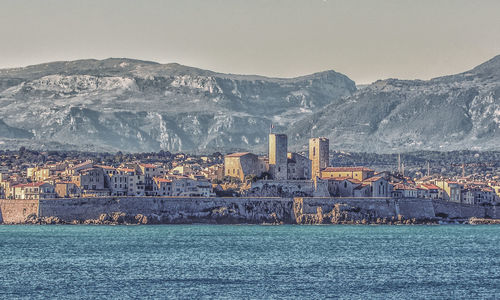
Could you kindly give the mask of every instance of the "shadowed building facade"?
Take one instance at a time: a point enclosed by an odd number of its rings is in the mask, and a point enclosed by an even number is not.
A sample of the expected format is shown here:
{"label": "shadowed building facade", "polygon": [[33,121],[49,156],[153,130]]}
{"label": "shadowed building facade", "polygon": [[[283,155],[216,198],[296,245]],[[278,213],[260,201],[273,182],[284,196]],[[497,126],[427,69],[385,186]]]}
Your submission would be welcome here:
{"label": "shadowed building facade", "polygon": [[275,180],[287,180],[288,177],[287,166],[288,159],[287,154],[287,136],[284,134],[275,134],[271,133],[269,136],[269,171]]}
{"label": "shadowed building facade", "polygon": [[321,171],[329,166],[329,139],[324,137],[317,138],[311,138],[309,141],[309,159],[311,160],[312,164],[311,178],[313,179],[316,177],[321,177]]}

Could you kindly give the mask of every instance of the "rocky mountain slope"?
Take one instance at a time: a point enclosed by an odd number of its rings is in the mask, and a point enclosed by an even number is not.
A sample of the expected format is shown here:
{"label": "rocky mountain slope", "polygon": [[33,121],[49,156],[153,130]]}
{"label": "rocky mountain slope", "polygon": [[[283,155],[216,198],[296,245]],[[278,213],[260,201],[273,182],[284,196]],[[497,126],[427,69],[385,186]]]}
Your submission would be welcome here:
{"label": "rocky mountain slope", "polygon": [[465,73],[437,78],[428,81],[391,79],[378,81],[357,91],[353,81],[341,74],[329,71],[288,79],[243,75],[223,74],[175,64],[165,64],[127,59],[85,60],[49,63],[21,68],[0,70],[0,148],[15,149],[22,145],[30,148],[123,151],[157,151],[161,150],[198,152],[240,150],[265,151],[270,123],[274,124],[277,131],[289,133],[289,143],[295,150],[303,147],[310,136],[326,136],[330,138],[332,149],[375,152],[391,152],[427,149],[438,150],[472,149],[483,150],[500,150],[500,55]]}
{"label": "rocky mountain slope", "polygon": [[388,152],[422,150],[459,150],[463,149],[486,150],[500,150],[500,55],[465,73],[437,78],[428,81],[391,79],[378,81],[356,92],[352,96],[334,101],[322,110],[305,119],[296,122],[288,131],[295,142],[303,142],[302,133],[309,132],[316,136],[326,136],[330,138],[331,147],[339,149],[352,149],[369,152]]}
{"label": "rocky mountain slope", "polygon": [[46,148],[74,148],[117,151],[157,151],[161,149],[173,151],[203,151],[241,149],[265,149],[266,138],[271,123],[281,130],[321,109],[336,99],[351,94],[356,90],[354,82],[333,70],[296,78],[286,79],[224,74],[173,64],[163,64],[126,59],[107,59],[49,63],[24,68],[0,70],[0,147],[12,149],[23,144],[34,147],[39,144]]}

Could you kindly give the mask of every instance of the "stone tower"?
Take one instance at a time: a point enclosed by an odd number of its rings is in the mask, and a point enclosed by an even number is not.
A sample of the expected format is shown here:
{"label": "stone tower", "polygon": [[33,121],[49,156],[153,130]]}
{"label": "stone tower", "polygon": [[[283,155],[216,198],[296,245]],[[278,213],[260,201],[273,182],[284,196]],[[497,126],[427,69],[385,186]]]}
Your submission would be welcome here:
{"label": "stone tower", "polygon": [[284,134],[275,134],[271,133],[269,136],[269,170],[271,174],[275,180],[287,180],[288,175],[287,168],[287,136]]}
{"label": "stone tower", "polygon": [[312,163],[312,169],[311,174],[313,180],[316,177],[321,177],[321,170],[329,166],[329,139],[324,137],[318,138],[311,138],[309,141],[309,158]]}

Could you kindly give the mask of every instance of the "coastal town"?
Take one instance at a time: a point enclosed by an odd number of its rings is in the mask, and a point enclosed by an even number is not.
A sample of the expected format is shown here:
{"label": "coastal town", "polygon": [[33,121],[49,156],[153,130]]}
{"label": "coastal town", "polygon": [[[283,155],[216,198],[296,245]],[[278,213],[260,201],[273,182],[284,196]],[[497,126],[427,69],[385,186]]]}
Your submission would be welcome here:
{"label": "coastal town", "polygon": [[363,166],[331,166],[329,140],[323,137],[309,139],[308,151],[297,153],[288,151],[288,137],[284,134],[270,133],[268,141],[268,155],[259,155],[248,152],[229,153],[224,156],[219,153],[210,155],[168,154],[152,163],[148,159],[122,162],[114,160],[112,164],[96,160],[61,159],[57,161],[49,159],[44,163],[8,163],[4,152],[0,168],[0,199],[45,199],[118,196],[141,197],[216,197],[325,197],[348,198],[411,198],[432,199],[472,205],[494,206],[500,204],[500,179],[498,174],[481,177],[476,174],[449,177],[428,173],[419,177],[405,176],[403,163],[398,159],[397,170],[377,170]]}

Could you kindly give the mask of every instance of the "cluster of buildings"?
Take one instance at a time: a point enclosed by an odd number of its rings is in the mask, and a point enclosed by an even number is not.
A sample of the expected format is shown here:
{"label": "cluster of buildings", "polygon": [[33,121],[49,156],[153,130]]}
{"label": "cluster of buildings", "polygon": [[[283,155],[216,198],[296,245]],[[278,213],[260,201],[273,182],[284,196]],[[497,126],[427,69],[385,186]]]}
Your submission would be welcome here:
{"label": "cluster of buildings", "polygon": [[335,167],[329,165],[329,139],[322,137],[309,139],[308,157],[298,153],[288,152],[286,135],[270,133],[269,138],[268,156],[259,156],[249,152],[235,153],[224,156],[224,172],[225,176],[236,178],[242,182],[252,181],[248,188],[248,194],[262,196],[297,195],[331,197],[384,197],[427,198],[469,204],[494,204],[500,202],[500,183],[496,181],[472,181],[465,178],[449,179],[438,176],[428,176],[418,179],[406,177],[399,173],[393,173],[386,171],[378,172],[366,167]]}
{"label": "cluster of buildings", "polygon": [[248,152],[231,153],[223,156],[218,152],[210,156],[190,156],[182,153],[176,154],[163,161],[155,161],[146,163],[139,161],[125,163],[120,161],[114,166],[101,162],[64,160],[35,165],[10,166],[0,163],[0,198],[13,199],[38,199],[84,197],[121,196],[174,196],[178,197],[245,196],[280,197],[301,196],[324,197],[364,197],[425,198],[469,204],[484,205],[500,203],[500,178],[488,180],[479,180],[475,177],[445,178],[439,175],[427,176],[418,179],[404,176],[404,172],[376,171],[370,168],[359,166],[354,167],[330,166],[329,139],[322,137],[309,139],[308,151],[297,153],[288,151],[288,140],[285,134],[269,133],[268,155],[259,155]]}
{"label": "cluster of buildings", "polygon": [[179,174],[177,169],[172,169],[167,172],[164,166],[146,163],[134,163],[126,164],[116,167],[96,164],[91,161],[85,161],[80,163],[61,162],[44,166],[28,167],[24,173],[14,173],[4,169],[0,171],[0,198],[15,199],[38,199],[84,197],[119,196],[171,196],[204,197],[214,196],[211,182],[207,177],[191,174],[187,175]]}
{"label": "cluster of buildings", "polygon": [[427,176],[417,179],[405,177],[401,181],[394,180],[392,197],[421,198],[441,199],[447,201],[467,204],[480,205],[500,203],[500,183],[496,181],[480,181],[465,177],[461,177],[453,179],[446,178],[437,175]]}
{"label": "cluster of buildings", "polygon": [[259,179],[250,188],[251,192],[255,194],[254,188],[263,189],[263,183],[267,186],[272,185],[291,194],[299,195],[306,194],[313,196],[352,197],[390,197],[392,191],[386,177],[375,173],[375,171],[364,167],[329,167],[329,139],[322,137],[309,139],[309,146],[308,157],[294,152],[288,152],[287,138],[286,134],[278,134],[270,133],[269,138],[269,145],[268,156],[260,156],[247,152],[229,154],[224,157],[224,176],[235,177],[242,181],[255,178]]}

